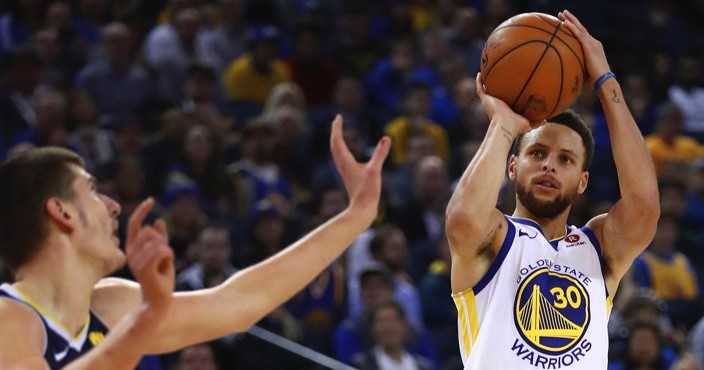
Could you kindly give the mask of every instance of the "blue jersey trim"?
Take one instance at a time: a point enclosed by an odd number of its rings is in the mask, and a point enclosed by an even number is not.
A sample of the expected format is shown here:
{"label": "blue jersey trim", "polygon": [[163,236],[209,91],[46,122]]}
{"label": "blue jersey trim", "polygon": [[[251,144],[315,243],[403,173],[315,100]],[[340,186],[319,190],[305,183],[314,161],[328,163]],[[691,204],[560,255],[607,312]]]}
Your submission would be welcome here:
{"label": "blue jersey trim", "polygon": [[607,298],[610,296],[606,282],[604,271],[606,271],[606,262],[604,258],[602,249],[599,242],[594,233],[589,227],[585,226],[578,229],[583,232],[587,236],[594,248],[597,254],[601,268],[603,280],[604,280],[604,286]]}
{"label": "blue jersey trim", "polygon": [[581,231],[587,236],[594,247],[601,261],[603,266],[603,256],[602,249],[599,242],[594,233],[589,227],[585,226],[582,227],[578,229]]}
{"label": "blue jersey trim", "polygon": [[499,251],[495,259],[485,274],[480,280],[472,289],[475,295],[479,294],[484,287],[488,284],[495,275],[505,259],[515,238],[515,227],[508,216],[503,216],[506,217],[508,226],[507,233]]}
{"label": "blue jersey trim", "polygon": [[547,240],[547,238],[544,233],[541,226],[536,222],[532,220],[523,218],[510,217],[506,216],[511,220],[517,223],[529,226],[535,228],[552,247],[556,251],[558,250],[558,246],[560,241],[562,241],[565,237],[571,233],[572,229],[569,225],[565,225],[566,232],[564,237],[556,239],[551,240]]}
{"label": "blue jersey trim", "polygon": [[542,229],[538,223],[534,221],[529,219],[521,218],[506,216],[506,218],[517,223],[529,226],[536,228],[539,233],[545,238],[547,239]]}

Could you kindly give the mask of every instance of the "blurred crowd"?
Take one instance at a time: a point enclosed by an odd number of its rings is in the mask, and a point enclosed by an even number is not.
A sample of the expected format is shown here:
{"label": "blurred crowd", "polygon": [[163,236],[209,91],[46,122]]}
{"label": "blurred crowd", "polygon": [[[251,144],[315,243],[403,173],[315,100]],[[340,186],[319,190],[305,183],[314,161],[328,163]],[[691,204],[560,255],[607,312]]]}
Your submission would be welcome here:
{"label": "blurred crowd", "polygon": [[[394,140],[384,175],[384,188],[378,220],[335,262],[295,297],[260,322],[260,326],[359,369],[462,369],[457,341],[457,313],[450,295],[449,252],[444,233],[444,210],[454,185],[478,148],[489,124],[476,95],[475,79],[484,42],[496,26],[513,15],[534,10],[551,14],[568,7],[602,43],[653,158],[659,179],[662,214],[655,238],[621,283],[611,315],[609,369],[703,369],[704,355],[704,170],[704,1],[698,0],[150,0],[11,0],[0,2],[0,159],[15,156],[32,147],[51,145],[67,147],[82,155],[103,192],[122,204],[121,227],[141,200],[152,195],[159,203],[151,218],[164,217],[177,259],[177,290],[205,289],[285,248],[288,244],[340,212],[348,202],[329,154],[329,126],[336,114],[343,115],[345,141],[354,155],[363,161],[384,133]],[[246,335],[234,335],[170,355],[144,358],[144,370],[315,369],[317,365]],[[573,107],[591,125],[597,145],[588,190],[574,201],[570,223],[580,226],[595,215],[607,210],[620,196],[606,123],[596,95],[588,86]],[[507,180],[497,207],[510,215],[515,204],[511,184]],[[126,269],[115,274],[130,278]],[[3,281],[13,279],[5,270]]]}

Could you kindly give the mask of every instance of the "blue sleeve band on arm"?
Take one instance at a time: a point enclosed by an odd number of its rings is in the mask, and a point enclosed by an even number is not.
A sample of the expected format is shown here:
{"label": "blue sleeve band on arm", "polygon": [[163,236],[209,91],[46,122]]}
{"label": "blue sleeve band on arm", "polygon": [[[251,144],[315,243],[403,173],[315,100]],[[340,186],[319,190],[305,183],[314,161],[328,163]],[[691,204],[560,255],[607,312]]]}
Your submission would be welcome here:
{"label": "blue sleeve band on arm", "polygon": [[612,71],[608,71],[599,77],[596,81],[594,85],[594,91],[598,91],[598,90],[604,82],[610,78],[615,78],[616,76]]}

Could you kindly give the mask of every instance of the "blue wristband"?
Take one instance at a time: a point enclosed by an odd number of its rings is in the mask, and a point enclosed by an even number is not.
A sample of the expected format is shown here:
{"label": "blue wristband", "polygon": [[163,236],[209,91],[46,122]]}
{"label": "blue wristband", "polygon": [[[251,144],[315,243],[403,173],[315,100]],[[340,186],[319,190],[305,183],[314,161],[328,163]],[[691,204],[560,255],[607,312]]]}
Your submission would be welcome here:
{"label": "blue wristband", "polygon": [[598,92],[598,90],[604,82],[610,78],[616,78],[616,76],[612,71],[608,71],[599,77],[596,81],[594,85],[594,91]]}

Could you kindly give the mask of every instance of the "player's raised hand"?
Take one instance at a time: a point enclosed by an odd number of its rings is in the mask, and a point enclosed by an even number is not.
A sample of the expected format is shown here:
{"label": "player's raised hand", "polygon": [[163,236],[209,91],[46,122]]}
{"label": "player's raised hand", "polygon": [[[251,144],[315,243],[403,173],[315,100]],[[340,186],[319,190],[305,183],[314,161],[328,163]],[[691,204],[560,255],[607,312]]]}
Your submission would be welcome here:
{"label": "player's raised hand", "polygon": [[143,225],[143,221],[154,205],[154,200],[150,198],[141,203],[130,217],[127,229],[126,252],[127,262],[133,274],[141,286],[144,301],[157,310],[166,310],[170,305],[175,283],[175,270],[173,264],[174,255],[168,244],[168,239],[166,233],[166,227],[163,220],[157,220],[154,226]]}
{"label": "player's raised hand", "polygon": [[381,175],[383,163],[389,152],[391,144],[391,139],[385,136],[380,140],[375,149],[372,158],[366,163],[360,163],[355,159],[344,141],[342,127],[344,119],[338,114],[332,124],[331,139],[331,150],[334,161],[343,181],[350,200],[350,207],[355,207],[359,209],[369,211],[370,221],[376,216],[381,192]]}
{"label": "player's raised hand", "polygon": [[503,121],[514,125],[514,129],[519,133],[527,132],[542,125],[546,121],[530,122],[528,119],[512,110],[509,105],[502,100],[491,95],[487,92],[482,82],[481,73],[478,73],[476,77],[476,89],[484,110],[490,120],[491,120],[496,116]]}
{"label": "player's raised hand", "polygon": [[598,78],[610,70],[603,46],[601,42],[589,34],[587,30],[581,23],[576,16],[567,10],[558,13],[558,17],[572,32],[579,41],[582,47],[585,57],[586,65],[588,73],[588,83],[592,87]]}

